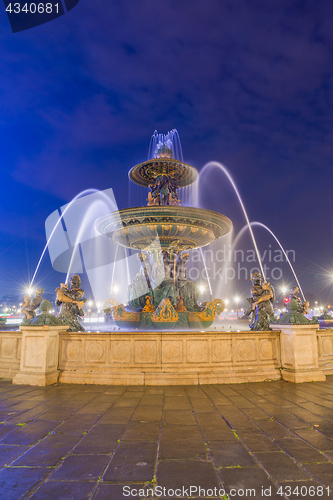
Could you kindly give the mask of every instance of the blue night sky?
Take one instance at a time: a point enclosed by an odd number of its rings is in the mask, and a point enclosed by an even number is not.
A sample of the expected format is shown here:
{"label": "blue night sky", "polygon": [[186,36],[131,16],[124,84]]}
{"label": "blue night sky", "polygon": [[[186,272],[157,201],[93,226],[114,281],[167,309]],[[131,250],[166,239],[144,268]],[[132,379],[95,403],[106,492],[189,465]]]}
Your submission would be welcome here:
{"label": "blue night sky", "polygon": [[[296,251],[295,267],[305,291],[311,291],[324,301],[332,299],[329,272],[333,270],[333,178],[332,169],[333,147],[333,3],[329,0],[306,1],[282,0],[190,0],[81,0],[73,10],[53,21],[32,29],[13,34],[4,7],[0,5],[0,161],[1,168],[0,229],[0,295],[21,293],[31,277],[45,244],[45,221],[49,214],[87,188],[113,189],[120,209],[128,206],[128,171],[133,165],[146,160],[150,137],[156,128],[160,133],[177,128],[181,138],[185,161],[201,170],[207,161],[217,160],[227,167],[238,186],[251,220],[262,222],[272,229],[285,247]],[[236,198],[226,178],[214,172],[202,195],[203,206],[223,213],[232,219],[237,233],[245,223]],[[53,270],[46,253],[37,278],[47,292],[52,292],[65,277]],[[255,227],[259,246],[277,248],[273,240]],[[239,291],[246,297],[251,283],[242,283]],[[286,267],[286,282],[292,283],[290,273]],[[251,243],[245,237],[244,246]]]}

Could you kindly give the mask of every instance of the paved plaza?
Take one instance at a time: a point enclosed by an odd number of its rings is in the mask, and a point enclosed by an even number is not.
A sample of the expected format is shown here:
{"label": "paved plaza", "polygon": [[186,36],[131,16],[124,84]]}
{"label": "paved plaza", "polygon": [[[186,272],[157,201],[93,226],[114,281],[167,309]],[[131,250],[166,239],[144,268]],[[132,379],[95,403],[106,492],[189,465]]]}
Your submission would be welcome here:
{"label": "paved plaza", "polygon": [[56,385],[45,387],[18,386],[4,380],[0,381],[0,498],[4,500],[32,499],[37,500],[97,500],[199,498],[270,499],[333,498],[333,375],[326,382],[293,384],[281,381],[243,384],[187,386],[128,386]]}

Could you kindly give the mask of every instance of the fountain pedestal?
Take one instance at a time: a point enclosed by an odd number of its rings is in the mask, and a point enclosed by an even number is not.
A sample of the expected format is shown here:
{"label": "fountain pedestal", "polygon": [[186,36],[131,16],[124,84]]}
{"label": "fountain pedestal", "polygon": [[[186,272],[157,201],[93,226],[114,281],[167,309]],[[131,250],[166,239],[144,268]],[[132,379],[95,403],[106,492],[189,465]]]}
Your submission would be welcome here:
{"label": "fountain pedestal", "polygon": [[23,384],[41,386],[51,385],[57,383],[59,373],[58,368],[59,346],[59,332],[68,330],[68,325],[60,326],[53,326],[46,325],[42,326],[21,326],[20,329],[22,332],[22,346],[19,372],[13,377],[13,384]]}
{"label": "fountain pedestal", "polygon": [[300,325],[278,325],[270,324],[272,330],[281,330],[280,338],[281,354],[281,373],[283,380],[295,383],[317,381],[325,381],[326,377],[323,372],[319,367],[318,356],[317,335],[318,325],[314,324]]}

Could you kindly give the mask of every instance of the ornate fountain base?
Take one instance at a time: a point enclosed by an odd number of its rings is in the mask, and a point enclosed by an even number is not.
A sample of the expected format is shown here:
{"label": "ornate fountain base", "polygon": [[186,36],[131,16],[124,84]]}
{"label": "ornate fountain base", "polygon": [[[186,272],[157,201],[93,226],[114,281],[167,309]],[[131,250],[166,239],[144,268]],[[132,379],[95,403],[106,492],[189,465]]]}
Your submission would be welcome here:
{"label": "ornate fountain base", "polygon": [[[140,330],[150,329],[163,330],[176,330],[209,328],[213,323],[216,317],[224,311],[225,305],[223,301],[219,299],[215,299],[206,303],[203,310],[197,312],[187,311],[183,305],[174,308],[169,298],[163,298],[155,310],[153,306],[146,307],[140,312],[128,311],[119,303],[115,299],[111,298],[105,301],[103,307],[106,314],[111,314],[114,321],[118,327],[123,329]],[[151,307],[151,310],[145,310]]]}

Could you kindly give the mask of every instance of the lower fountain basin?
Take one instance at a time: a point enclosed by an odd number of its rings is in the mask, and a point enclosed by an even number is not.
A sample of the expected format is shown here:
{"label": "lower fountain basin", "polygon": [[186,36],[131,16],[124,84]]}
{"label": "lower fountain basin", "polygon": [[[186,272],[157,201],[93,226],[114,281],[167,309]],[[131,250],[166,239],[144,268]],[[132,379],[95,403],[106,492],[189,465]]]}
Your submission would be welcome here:
{"label": "lower fountain basin", "polygon": [[94,226],[98,232],[113,239],[118,245],[139,250],[144,249],[158,238],[160,242],[161,247],[166,249],[174,247],[178,250],[185,250],[203,247],[229,232],[232,228],[232,222],[228,217],[213,211],[190,207],[176,206],[145,206],[125,209],[114,212],[97,220]]}

